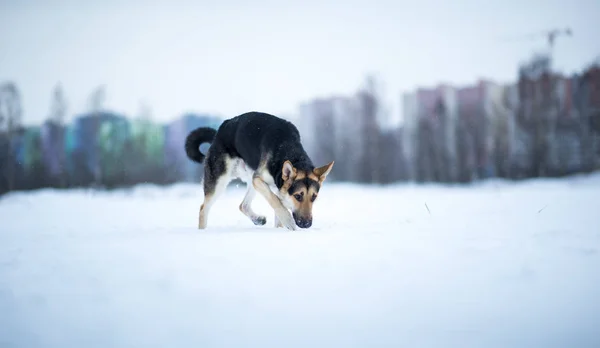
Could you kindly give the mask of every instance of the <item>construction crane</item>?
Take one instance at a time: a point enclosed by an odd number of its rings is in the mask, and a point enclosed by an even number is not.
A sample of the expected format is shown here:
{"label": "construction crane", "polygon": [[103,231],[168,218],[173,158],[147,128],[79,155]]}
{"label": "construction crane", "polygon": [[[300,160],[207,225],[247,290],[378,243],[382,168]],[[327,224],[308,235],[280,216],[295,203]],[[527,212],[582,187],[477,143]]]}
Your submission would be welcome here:
{"label": "construction crane", "polygon": [[563,29],[552,29],[538,32],[529,34],[522,35],[515,37],[510,38],[506,38],[502,41],[513,41],[532,40],[536,40],[542,38],[546,38],[549,50],[552,51],[554,47],[556,40],[558,36],[573,36],[572,30],[568,27]]}
{"label": "construction crane", "polygon": [[545,32],[546,37],[547,37],[549,48],[551,50],[553,49],[556,38],[560,35],[573,36],[572,31],[569,27],[564,29],[556,29]]}
{"label": "construction crane", "polygon": [[541,71],[549,69],[552,63],[554,54],[554,46],[558,37],[561,36],[574,36],[571,28],[567,27],[563,29],[558,28],[517,36],[510,38],[503,38],[502,41],[527,41],[538,40],[542,38],[546,40],[547,44],[547,52],[543,53],[539,52],[534,55],[530,64],[531,74],[536,75]]}

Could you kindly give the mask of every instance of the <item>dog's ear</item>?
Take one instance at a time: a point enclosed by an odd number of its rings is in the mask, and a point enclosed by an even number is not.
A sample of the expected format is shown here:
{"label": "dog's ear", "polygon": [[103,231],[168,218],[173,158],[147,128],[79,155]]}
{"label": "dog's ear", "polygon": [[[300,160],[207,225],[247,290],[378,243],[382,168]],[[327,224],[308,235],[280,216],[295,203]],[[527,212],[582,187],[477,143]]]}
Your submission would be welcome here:
{"label": "dog's ear", "polygon": [[334,164],[334,160],[328,164],[321,167],[315,168],[313,171],[315,175],[319,178],[319,183],[323,183],[327,176],[330,172]]}
{"label": "dog's ear", "polygon": [[282,179],[285,181],[292,179],[296,176],[297,171],[289,160],[286,160],[283,165],[282,170]]}

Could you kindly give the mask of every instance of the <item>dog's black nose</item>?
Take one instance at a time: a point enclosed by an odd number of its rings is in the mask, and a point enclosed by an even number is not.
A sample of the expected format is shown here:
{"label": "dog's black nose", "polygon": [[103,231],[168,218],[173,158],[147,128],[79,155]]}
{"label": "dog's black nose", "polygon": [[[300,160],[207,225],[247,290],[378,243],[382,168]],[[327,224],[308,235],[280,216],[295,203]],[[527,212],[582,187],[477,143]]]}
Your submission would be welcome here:
{"label": "dog's black nose", "polygon": [[297,225],[302,228],[309,228],[312,224],[312,219],[311,219],[300,218],[296,220]]}
{"label": "dog's black nose", "polygon": [[308,218],[300,216],[298,216],[294,213],[293,212],[293,217],[297,226],[301,228],[307,228],[311,226],[312,224],[312,217],[308,217]]}

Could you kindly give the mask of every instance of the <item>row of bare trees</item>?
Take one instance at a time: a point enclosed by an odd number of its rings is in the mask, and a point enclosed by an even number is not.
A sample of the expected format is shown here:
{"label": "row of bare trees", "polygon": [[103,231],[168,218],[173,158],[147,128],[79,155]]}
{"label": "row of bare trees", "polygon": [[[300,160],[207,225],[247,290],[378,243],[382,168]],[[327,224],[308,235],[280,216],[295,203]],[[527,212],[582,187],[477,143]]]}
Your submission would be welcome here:
{"label": "row of bare trees", "polygon": [[[505,91],[492,102],[455,105],[442,97],[437,100],[434,107],[425,114],[418,114],[416,127],[384,127],[391,112],[384,101],[381,81],[370,76],[354,95],[314,100],[302,107],[298,123],[307,149],[316,163],[337,162],[331,176],[333,180],[360,183],[388,183],[410,180],[421,182],[468,182],[482,178],[497,177],[518,179],[545,176],[557,176],[599,169],[600,160],[600,67],[592,66],[565,84],[565,79],[551,71],[548,57],[537,57],[521,67],[513,95]],[[18,189],[87,186],[119,187],[143,182],[170,183],[182,180],[181,168],[175,168],[163,155],[165,130],[152,122],[149,108],[145,107],[134,121],[136,130],[131,132],[131,124],[115,123],[111,127],[101,123],[108,118],[118,118],[104,109],[105,89],[101,86],[91,94],[86,121],[91,131],[83,135],[86,149],[67,150],[69,125],[65,123],[69,108],[63,90],[59,84],[52,92],[51,107],[41,135],[22,125],[23,114],[21,94],[15,83],[0,84],[0,193]]]}
{"label": "row of bare trees", "polygon": [[[104,103],[106,91],[103,85],[99,87],[90,94],[88,111],[82,115],[86,119],[88,131],[72,130],[73,124],[65,123],[69,110],[67,100],[62,85],[58,85],[52,90],[50,107],[46,120],[41,126],[23,126],[22,96],[15,83],[9,82],[0,85],[0,194],[15,190],[25,190],[49,187],[61,188],[78,187],[119,187],[150,182],[160,184],[175,182],[180,178],[177,168],[168,167],[163,162],[162,144],[156,139],[164,136],[162,126],[152,123],[151,112],[146,105],[133,121],[136,127],[136,132],[125,132],[117,127],[107,127],[101,122],[107,118],[118,118],[122,115],[115,115],[105,110]],[[78,137],[79,144],[69,149],[69,145],[77,141],[73,137]],[[133,124],[126,120],[120,124],[127,123]]]}
{"label": "row of bare trees", "polygon": [[298,125],[301,131],[308,152],[316,163],[326,163],[334,159],[336,164],[335,169],[331,174],[332,180],[363,183],[389,183],[406,179],[406,163],[402,156],[402,133],[396,129],[385,129],[380,126],[390,115],[389,109],[383,102],[383,89],[381,81],[373,76],[368,76],[363,86],[353,96],[317,99],[305,104],[302,108]]}
{"label": "row of bare trees", "polygon": [[21,94],[15,83],[8,82],[0,85],[0,169],[0,182],[4,183],[8,190],[14,188],[15,184],[15,180],[18,164],[13,155],[15,151],[15,140],[18,135],[21,128],[22,118]]}
{"label": "row of bare trees", "polygon": [[[600,169],[600,71],[600,67],[594,65],[586,68],[582,74],[567,79],[553,72],[548,56],[535,56],[531,61],[521,66],[517,83],[511,88],[501,88],[495,98],[481,97],[480,102],[454,105],[440,96],[433,109],[417,113],[417,125],[413,128],[399,127],[391,129],[382,127],[382,119],[388,116],[377,79],[368,78],[365,84],[355,95],[315,100],[305,104],[301,112],[300,122],[309,152],[319,164],[336,159],[336,169],[330,176],[339,181],[370,183],[387,183],[410,180],[421,182],[464,182],[493,177],[517,179],[550,176],[554,177]],[[413,146],[404,148],[407,143]]]}

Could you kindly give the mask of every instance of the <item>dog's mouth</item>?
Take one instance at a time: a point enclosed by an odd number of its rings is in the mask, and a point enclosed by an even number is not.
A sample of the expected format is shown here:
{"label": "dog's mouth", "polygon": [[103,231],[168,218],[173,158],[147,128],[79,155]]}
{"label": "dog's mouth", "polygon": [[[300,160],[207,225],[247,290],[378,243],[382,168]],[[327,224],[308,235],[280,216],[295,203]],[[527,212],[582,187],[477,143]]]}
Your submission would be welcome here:
{"label": "dog's mouth", "polygon": [[306,218],[302,216],[299,216],[294,213],[292,215],[297,226],[301,228],[307,228],[311,227],[312,223],[312,218]]}

